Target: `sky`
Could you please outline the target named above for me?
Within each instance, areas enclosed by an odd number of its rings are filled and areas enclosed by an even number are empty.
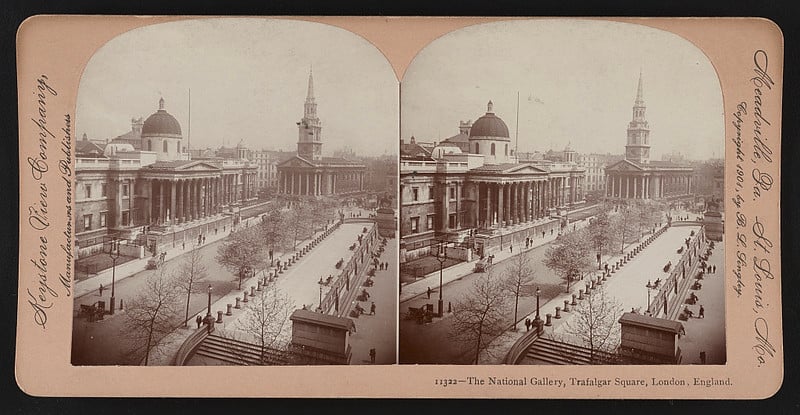
[[[191,89],[191,148],[234,146],[241,141],[252,149],[295,150],[298,136],[296,123],[301,119],[306,96],[309,70],[313,66],[315,96],[322,125],[323,153],[329,155],[338,149],[351,148],[359,155],[397,154],[399,115],[397,78],[383,55],[363,38],[341,29],[318,23],[284,20],[245,18],[216,18],[158,24],[136,29],[114,38],[97,51],[84,69],[78,94],[76,121],[77,138],[85,133],[92,139],[110,139],[130,131],[132,117],[147,117],[158,109],[159,98],[164,97],[166,110],[179,121],[185,140],[189,132],[189,89]]]
[[[487,102],[492,99],[495,113],[507,123],[513,143],[515,139],[517,98],[519,92],[519,152],[563,150],[567,144],[580,153],[623,153],[640,71],[643,75],[646,116],[650,126],[651,160],[676,151],[693,160],[722,157],[724,144],[724,115],[721,91],[716,73],[705,55],[691,43],[674,34],[634,24],[570,19],[554,19],[490,23],[473,26],[444,35],[427,46],[417,55],[404,75],[401,94],[401,136],[406,139],[414,135],[419,141],[437,141],[458,134],[459,120],[475,120],[486,112]]]

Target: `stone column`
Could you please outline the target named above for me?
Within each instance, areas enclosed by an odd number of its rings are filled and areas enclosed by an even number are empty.
[[[164,201],[165,197],[164,180],[158,179],[159,195],[159,203],[158,218],[157,222],[160,224],[164,222],[165,216],[165,210]]]
[[[487,182],[484,186],[486,189],[487,200],[486,203],[486,215],[484,219],[484,223],[487,228],[493,226],[492,205],[492,184]]]
[[[480,198],[480,183],[475,183],[473,187],[475,190],[475,203],[474,212],[471,216],[472,223],[474,227],[480,227],[480,223],[481,217],[480,213],[481,209]]]
[[[170,209],[169,214],[169,221],[172,225],[176,218],[176,197],[175,180],[169,180],[170,193],[169,196],[170,201],[169,206]]]
[[[442,195],[440,196],[442,201],[441,214],[440,229],[442,232],[446,232],[449,226],[449,195],[450,189],[448,183],[445,181],[442,185]]]
[[[143,183],[143,187],[144,193],[147,197],[145,203],[145,223],[151,223],[152,211],[152,203],[153,197],[151,180],[145,179]]]
[[[462,183],[458,182],[455,183],[456,187],[456,229],[461,229],[462,203],[461,205],[462,193]],[[363,175],[360,174],[362,182],[363,184]],[[364,189],[359,189],[362,190]]]

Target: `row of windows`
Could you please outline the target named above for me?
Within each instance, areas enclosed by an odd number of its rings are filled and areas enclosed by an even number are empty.
[[[495,156],[496,152],[496,148],[495,143],[491,143],[490,150],[490,154]],[[476,142],[475,145],[475,152],[476,154],[480,154],[480,143]],[[509,151],[508,144],[505,144],[504,149],[505,155],[507,156],[509,155]],[[511,151],[511,155],[513,156],[513,148]]]
[[[410,231],[412,234],[421,232],[419,226],[420,217],[410,217],[411,229]],[[434,221],[435,215],[427,215],[426,222],[426,230],[434,230]]]
[[[85,183],[84,186],[84,195],[85,199],[92,199],[92,193],[93,187],[91,183]],[[107,183],[100,183],[100,197],[108,197],[107,190]],[[129,197],[130,190],[128,184],[122,184],[122,197]]]
[[[168,151],[168,141],[164,140],[162,144],[162,151],[165,153],[169,152]],[[152,140],[148,140],[147,143],[147,151],[153,151],[152,147]],[[180,142],[176,142],[176,148],[177,152],[181,152]],[[184,151],[185,153],[185,149],[184,147]]]
[[[99,229],[107,227],[107,212],[99,212],[97,215],[99,219],[99,223],[97,228],[93,228],[94,224],[93,225],[94,214],[87,214],[83,215],[83,231],[88,231],[94,229]],[[129,223],[130,215],[130,211],[123,211],[122,214],[121,220],[123,224]]]

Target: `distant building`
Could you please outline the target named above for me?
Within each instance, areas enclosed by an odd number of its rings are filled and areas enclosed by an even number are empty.
[[[606,197],[620,200],[637,199],[678,199],[690,197],[692,192],[693,167],[669,161],[650,161],[649,127],[645,117],[646,108],[643,98],[643,82],[640,74],[635,102],[633,108],[633,118],[628,126],[625,159],[606,167]]]
[[[298,131],[297,154],[277,165],[279,192],[283,194],[316,196],[325,195],[338,195],[362,192],[364,188],[364,180],[365,166],[358,162],[336,157],[323,157],[322,152],[322,124],[317,114],[317,105],[315,99],[313,85],[313,74],[309,73],[308,90],[304,108],[304,117],[297,123]]]
[[[134,118],[132,131],[112,140],[101,150],[99,146],[84,139],[76,144],[75,220],[76,258],[96,253],[101,250],[109,237],[120,238],[125,245],[146,246],[150,252],[159,252],[166,243],[173,244],[201,233],[231,225],[236,222],[236,210],[255,198],[255,167],[246,160],[192,160],[184,145],[180,124],[166,109],[162,97],[157,111],[142,122]]]
[[[574,162],[554,162],[542,159],[520,161],[514,152],[506,123],[493,112],[493,103],[489,101],[486,113],[474,122],[467,121],[459,123],[459,134],[436,143],[430,148],[413,137],[407,142],[401,140],[400,197],[401,263],[421,255],[427,255],[437,241],[461,242],[472,246],[480,255],[511,241],[517,243],[542,232],[550,232],[561,226],[561,217],[567,210],[582,205],[584,196],[584,170]],[[447,254],[468,257],[472,251],[458,254],[455,247]]]

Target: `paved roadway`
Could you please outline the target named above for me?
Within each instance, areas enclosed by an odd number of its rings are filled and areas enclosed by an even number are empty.
[[[352,355],[351,364],[370,364],[369,349],[376,348],[376,364],[393,364],[397,362],[397,285],[397,268],[398,240],[394,238],[387,241],[387,246],[378,261],[390,263],[388,269],[375,271],[374,286],[366,288],[370,294],[370,301],[362,304],[363,309],[369,310],[370,303],[374,301],[376,306],[376,312],[374,316],[365,314],[354,320],[357,331],[350,338],[352,349]]]

